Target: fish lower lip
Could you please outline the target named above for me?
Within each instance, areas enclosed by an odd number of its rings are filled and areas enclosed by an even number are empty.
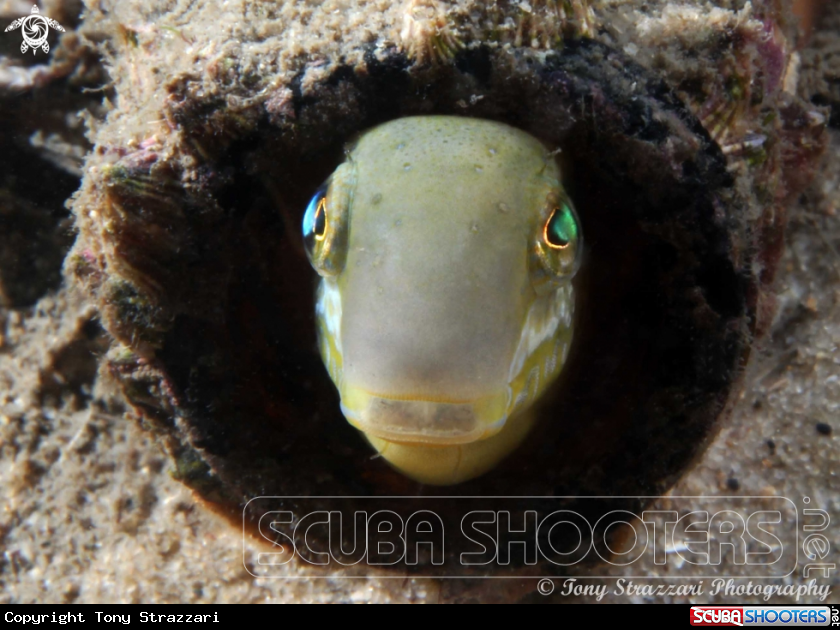
[[[352,425],[366,434],[390,441],[409,444],[442,445],[440,446],[463,444],[477,441],[496,433],[503,426],[505,419],[504,412],[489,422],[483,417],[487,402],[483,400],[466,402],[445,402],[410,399],[399,399],[373,395],[363,395],[366,399],[356,408],[360,410],[356,413],[342,402],[342,411]]]

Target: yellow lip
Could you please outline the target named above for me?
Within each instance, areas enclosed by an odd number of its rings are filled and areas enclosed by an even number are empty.
[[[349,423],[366,434],[390,441],[404,444],[447,445],[466,444],[488,438],[501,430],[506,420],[509,396],[507,392],[465,401],[450,400],[440,397],[419,395],[413,396],[375,394],[356,387],[344,386],[342,393],[341,408]]]

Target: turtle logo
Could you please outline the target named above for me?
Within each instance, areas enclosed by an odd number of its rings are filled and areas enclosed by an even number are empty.
[[[50,27],[62,32],[65,30],[58,22],[52,19],[41,15],[37,5],[34,4],[30,15],[25,17],[14,20],[4,31],[8,32],[21,27],[24,41],[21,46],[21,52],[25,54],[31,46],[34,55],[40,47],[45,53],[49,53],[49,45],[46,41]]]

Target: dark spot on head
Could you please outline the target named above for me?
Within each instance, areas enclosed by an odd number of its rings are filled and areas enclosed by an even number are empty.
[[[817,433],[821,435],[828,436],[832,434],[832,427],[826,423],[820,422],[816,424],[816,429]]]
[[[740,484],[739,480],[733,477],[727,478],[726,484],[727,488],[731,491],[738,491],[740,488]]]

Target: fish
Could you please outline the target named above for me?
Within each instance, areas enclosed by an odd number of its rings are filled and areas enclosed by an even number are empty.
[[[573,279],[582,262],[583,238],[580,220],[562,184],[556,152],[531,135],[504,123],[454,116],[416,116],[393,120],[362,133],[346,152],[344,161],[314,194],[305,211],[301,229],[309,261],[320,277],[315,307],[320,355],[340,395],[342,414],[392,467],[413,480],[432,485],[453,485],[485,474],[518,447],[534,424],[533,405],[562,371],[573,341],[574,297]]]

